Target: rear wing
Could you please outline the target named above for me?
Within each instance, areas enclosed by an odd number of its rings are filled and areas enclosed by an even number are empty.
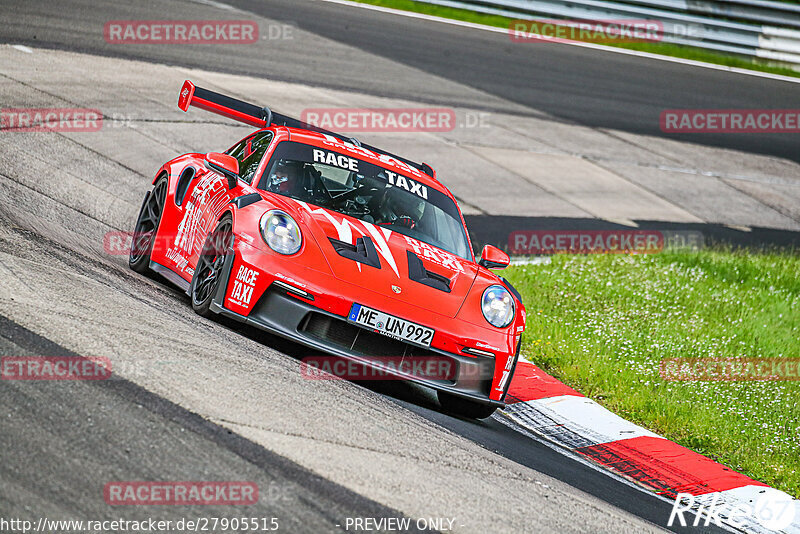
[[[272,111],[268,106],[261,107],[210,90],[195,86],[191,81],[186,80],[179,94],[178,107],[186,113],[191,105],[259,128],[263,128],[273,125],[302,129],[334,137],[342,141],[364,148],[373,152],[391,157],[413,167],[430,176],[435,178],[435,172],[428,164],[415,162],[369,145],[360,143],[356,138],[345,136]]]

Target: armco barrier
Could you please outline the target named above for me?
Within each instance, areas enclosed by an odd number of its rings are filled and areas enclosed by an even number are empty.
[[[663,42],[689,45],[719,52],[736,54],[768,61],[800,70],[800,5],[762,0],[630,0],[623,2],[600,0],[416,0],[421,2],[504,16],[516,19],[557,19],[588,21],[601,21],[615,19],[657,20],[663,24]]]

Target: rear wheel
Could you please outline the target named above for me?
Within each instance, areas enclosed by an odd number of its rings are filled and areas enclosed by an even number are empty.
[[[223,267],[230,247],[233,241],[232,222],[231,218],[226,216],[219,222],[214,230],[207,237],[197,263],[190,287],[192,306],[195,312],[207,318],[214,314],[209,309],[221,281]]]
[[[149,264],[155,238],[163,211],[167,192],[167,179],[165,175],[156,182],[153,189],[143,203],[134,230],[129,257],[129,265],[131,269],[141,274],[150,273]]]
[[[444,391],[438,391],[437,396],[442,409],[447,412],[467,418],[479,419],[483,419],[492,415],[496,409],[496,406],[484,404],[462,398]]]

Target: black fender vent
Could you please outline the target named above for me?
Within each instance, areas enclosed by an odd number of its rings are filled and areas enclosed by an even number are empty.
[[[357,262],[377,268],[381,270],[381,265],[378,253],[373,242],[370,237],[363,236],[356,239],[355,245],[329,237],[329,240],[339,255]]]
[[[190,182],[194,178],[196,171],[194,167],[188,166],[181,172],[175,194],[175,202],[177,206],[181,206],[185,198]]]
[[[441,291],[449,293],[451,290],[451,280],[444,276],[427,270],[422,263],[421,259],[414,253],[410,250],[407,250],[409,277],[412,280]]]

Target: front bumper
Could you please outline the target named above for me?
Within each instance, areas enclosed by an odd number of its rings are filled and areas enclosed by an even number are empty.
[[[210,308],[216,313],[294,341],[319,352],[355,361],[378,372],[443,391],[479,403],[501,407],[506,406],[502,401],[492,400],[489,396],[494,376],[495,358],[482,358],[468,357],[443,351],[432,347],[422,348],[398,341],[347,322],[346,318],[321,309],[272,284],[259,298],[248,315],[242,315],[223,306],[235,257],[235,250],[229,250],[221,278],[227,282],[219,285]],[[413,364],[432,360],[441,363],[446,361],[448,371],[430,376],[403,372],[404,369],[418,369],[422,367]],[[393,365],[386,367],[386,358],[391,358],[395,364],[399,358],[406,366]],[[316,352],[308,356],[318,357]]]

